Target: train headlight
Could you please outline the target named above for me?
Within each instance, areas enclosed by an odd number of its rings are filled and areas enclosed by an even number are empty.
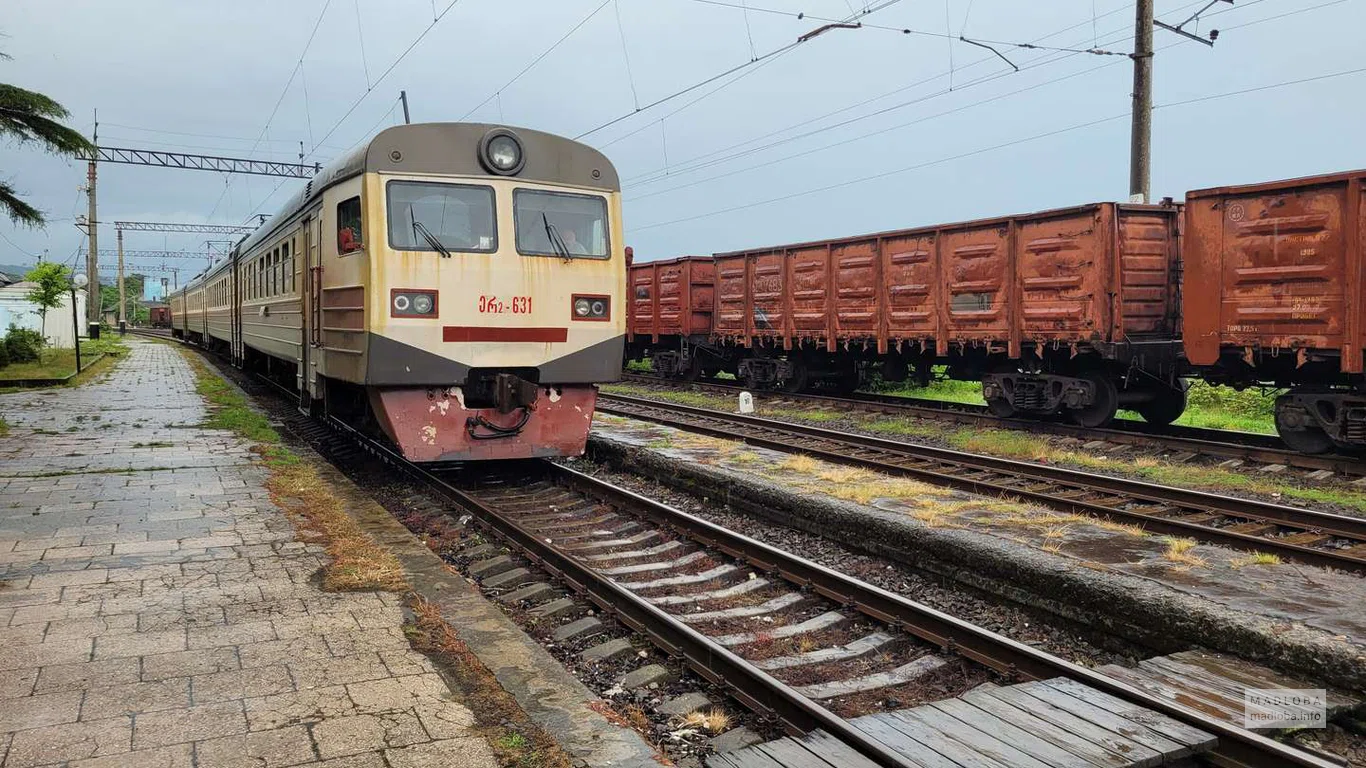
[[[514,175],[522,169],[525,159],[522,144],[515,134],[505,129],[495,129],[484,136],[480,143],[479,152],[481,164],[490,172],[501,175]]]
[[[572,309],[575,320],[605,321],[610,319],[610,297],[594,295],[575,295],[572,299]]]
[[[435,316],[437,309],[437,293],[432,291],[418,291],[403,289],[394,289],[391,293],[391,315],[397,317],[430,317]]]

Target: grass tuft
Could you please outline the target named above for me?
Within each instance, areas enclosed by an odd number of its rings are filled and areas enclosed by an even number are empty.
[[[1282,564],[1281,558],[1277,555],[1271,553],[1253,552],[1246,556],[1237,558],[1230,559],[1230,566],[1236,569],[1248,566],[1273,566]]]
[[[696,710],[686,715],[682,721],[683,726],[698,729],[704,729],[714,734],[720,733],[729,729],[731,722],[730,715],[719,709],[713,708],[706,711]]]
[[[1206,566],[1206,561],[1192,551],[1197,544],[1195,540],[1187,538],[1167,537],[1167,546],[1162,557],[1171,562],[1188,566]]]

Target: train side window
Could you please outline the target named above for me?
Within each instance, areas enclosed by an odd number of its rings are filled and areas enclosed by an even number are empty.
[[[278,246],[272,251],[271,262],[271,290],[272,296],[278,296],[280,292],[280,284],[281,280],[280,269],[280,250]]]
[[[343,201],[337,205],[337,219],[338,223],[337,246],[339,255],[346,254],[361,250],[364,246],[360,200],[358,196]]]
[[[281,287],[282,293],[287,294],[292,293],[293,264],[290,241],[284,241],[281,246],[282,266],[282,279]]]

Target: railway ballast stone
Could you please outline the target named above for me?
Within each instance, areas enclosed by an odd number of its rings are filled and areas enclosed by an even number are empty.
[[[1082,561],[1058,556],[990,534],[963,529],[933,527],[903,515],[822,495],[795,491],[743,471],[669,456],[597,430],[590,436],[590,454],[625,471],[647,475],[670,486],[770,522],[802,530],[921,571],[1139,643],[1158,652],[1174,652],[1196,646],[1226,653],[1346,688],[1366,690],[1366,669],[1361,646],[1321,629],[1237,609],[1168,587],[1154,580],[1086,566]]]

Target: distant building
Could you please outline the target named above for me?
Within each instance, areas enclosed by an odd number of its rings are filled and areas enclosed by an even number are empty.
[[[19,278],[12,277],[4,272],[0,272],[0,287],[2,287],[18,282]]]
[[[49,310],[46,315],[46,328],[40,308],[28,299],[27,295],[36,283],[20,281],[0,284],[0,333],[5,332],[12,325],[42,332],[50,345],[55,347],[70,348],[74,346],[70,294],[65,294],[60,305]],[[77,290],[77,326],[84,329],[86,316],[85,290]]]

